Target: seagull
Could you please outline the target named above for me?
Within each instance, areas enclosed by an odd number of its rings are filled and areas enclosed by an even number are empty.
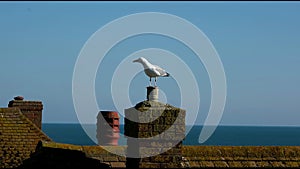
[[[170,74],[160,67],[156,65],[151,64],[149,61],[142,57],[139,58],[135,60],[133,60],[133,62],[137,62],[142,64],[143,65],[145,74],[150,77],[150,87],[151,85],[151,78],[155,77],[155,87],[156,85],[157,77],[166,77],[170,76]]]

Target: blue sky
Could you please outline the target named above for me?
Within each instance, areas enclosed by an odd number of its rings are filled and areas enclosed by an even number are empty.
[[[0,64],[0,106],[5,107],[14,96],[21,95],[27,100],[42,100],[44,105],[43,122],[48,123],[76,123],[78,120],[74,109],[72,97],[72,77],[76,60],[82,48],[91,35],[106,24],[118,18],[131,14],[143,12],[159,12],[172,14],[188,20],[202,30],[211,41],[216,49],[223,64],[227,80],[227,100],[221,123],[225,125],[300,125],[299,119],[300,115],[300,75],[300,32],[300,4],[296,2],[285,3],[281,2],[248,3],[208,2],[180,2],[141,3],[129,2],[125,3],[117,2],[44,2],[40,3],[28,2],[0,2],[0,9]],[[115,110],[110,93],[111,75],[123,58],[135,51],[147,48],[159,48],[167,50],[181,56],[195,74],[201,95],[201,101],[197,124],[203,124],[206,117],[210,102],[210,86],[209,79],[204,67],[192,55],[188,48],[173,39],[154,35],[145,35],[130,38],[114,47],[107,55],[99,67],[96,80],[96,94],[101,110]],[[145,100],[145,88],[148,84],[148,79],[143,73],[139,73],[132,81],[128,94],[133,104]],[[174,78],[159,79],[158,84],[168,97],[168,102],[175,106],[179,105],[180,99]],[[192,57],[183,58],[187,55]],[[151,60],[151,56],[147,57]]]

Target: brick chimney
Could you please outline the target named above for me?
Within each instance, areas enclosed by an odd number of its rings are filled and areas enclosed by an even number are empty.
[[[98,141],[98,145],[107,146],[114,146],[118,145],[118,141],[120,137],[119,133],[120,131],[119,117],[118,112],[114,111],[101,111],[98,113],[97,120],[97,129],[96,136]]]
[[[42,114],[43,106],[42,102],[40,101],[24,101],[24,99],[22,96],[21,96],[14,97],[14,100],[11,100],[8,105],[8,107],[18,107],[23,114],[30,120],[39,128],[41,129]]]

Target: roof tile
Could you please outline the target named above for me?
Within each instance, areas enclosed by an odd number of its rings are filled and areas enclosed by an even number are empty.
[[[35,148],[39,140],[52,140],[48,136],[44,134],[41,130],[22,114],[19,108],[0,108],[0,144],[1,148],[0,155],[0,168],[7,168],[16,167],[20,165],[22,161],[30,157],[30,154],[35,151]]]

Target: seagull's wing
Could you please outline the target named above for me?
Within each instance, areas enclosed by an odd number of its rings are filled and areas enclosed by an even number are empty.
[[[151,77],[155,77],[159,76],[159,72],[158,72],[153,68],[147,68],[149,69],[144,69],[144,73],[145,72],[147,76]]]
[[[153,65],[153,68],[156,73],[160,76],[167,76],[168,74],[165,70],[160,67],[156,65]]]

